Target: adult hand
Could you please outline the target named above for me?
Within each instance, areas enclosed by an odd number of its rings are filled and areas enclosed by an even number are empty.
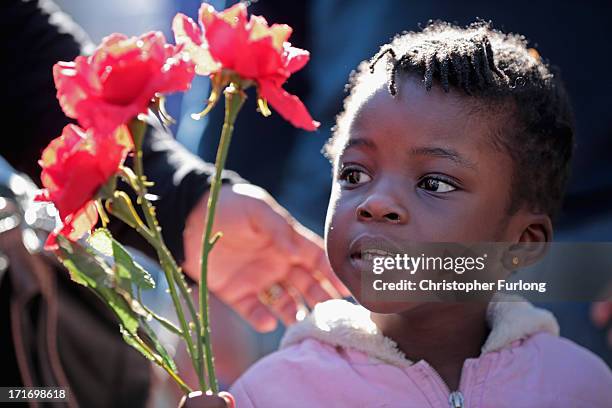
[[[323,249],[323,243],[320,237],[301,225],[264,190],[249,184],[222,185],[220,192],[213,232],[220,231],[224,234],[215,245],[209,259],[208,287],[215,295],[234,309],[258,331],[272,331],[276,326],[278,317],[286,324],[293,322],[300,307],[302,297],[310,307],[321,301],[334,297],[347,296],[348,292],[332,272]],[[185,252],[184,270],[193,280],[199,281],[201,249],[208,195],[206,193],[188,217],[183,235]]]

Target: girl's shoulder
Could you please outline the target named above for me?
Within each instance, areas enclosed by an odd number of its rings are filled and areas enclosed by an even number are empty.
[[[585,395],[600,392],[605,388],[608,396],[612,401],[612,371],[601,358],[589,350],[568,339],[544,333],[539,333],[525,340],[522,345],[524,359],[529,359],[531,364],[542,373],[542,377],[546,378],[548,383],[561,388],[580,390],[580,393]]]
[[[481,356],[481,367],[486,370],[485,394],[494,395],[511,400],[519,393],[526,402],[541,401],[554,402],[557,406],[586,407],[607,406],[612,400],[612,371],[600,358],[590,351],[567,339],[544,332],[539,332],[523,340],[518,340],[508,347]],[[543,402],[540,406],[548,406]]]

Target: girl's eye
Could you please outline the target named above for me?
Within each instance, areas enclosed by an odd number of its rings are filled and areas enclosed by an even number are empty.
[[[447,193],[453,191],[457,189],[455,186],[448,182],[438,178],[428,177],[419,182],[418,187],[431,192],[440,193]]]
[[[371,177],[362,170],[348,168],[342,171],[340,175],[340,180],[348,185],[357,185],[365,183],[371,181]]]

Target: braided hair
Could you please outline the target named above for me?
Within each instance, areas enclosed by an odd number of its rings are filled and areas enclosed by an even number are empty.
[[[471,98],[482,109],[493,112],[512,112],[502,128],[490,137],[492,144],[510,154],[514,165],[508,211],[510,215],[526,204],[531,211],[553,216],[558,212],[569,173],[573,145],[574,123],[568,96],[557,70],[546,63],[534,48],[527,48],[527,41],[523,36],[503,33],[493,29],[489,23],[480,21],[464,27],[436,21],[428,24],[422,31],[400,33],[388,44],[384,45],[372,59],[362,62],[352,74],[347,89],[349,95],[345,98],[343,112],[338,116],[333,135],[324,150],[332,162],[338,156],[341,140],[345,140],[352,119],[363,100],[385,83],[390,94],[395,97],[399,93],[398,81],[406,75],[422,79],[423,86],[428,90],[437,85],[447,93],[454,89]]]

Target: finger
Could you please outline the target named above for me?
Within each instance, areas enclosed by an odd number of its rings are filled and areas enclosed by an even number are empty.
[[[283,323],[286,327],[296,321],[296,316],[298,308],[298,299],[291,295],[287,290],[283,290],[283,292],[279,299],[270,304],[269,307],[273,312]]]
[[[324,291],[328,293],[328,298],[336,298],[349,296],[350,294],[346,288],[336,276],[332,270],[323,247],[323,240],[311,231],[302,227],[297,229],[294,239],[296,243],[297,252],[295,262],[306,270],[317,280]]]
[[[274,330],[277,325],[277,319],[273,313],[259,300],[255,294],[250,294],[230,305],[245,320],[256,330],[260,332],[269,332]]]
[[[608,301],[598,302],[593,303],[591,311],[591,317],[594,323],[599,327],[604,327],[612,318],[612,302]]]
[[[294,233],[294,228],[297,221],[283,208],[270,198],[267,202],[262,200],[256,202],[251,213],[251,226],[255,232],[267,237],[288,256],[293,256],[295,249],[292,237]]]
[[[274,244],[281,250],[287,254],[292,262],[303,262],[304,255],[315,255],[320,252],[323,252],[323,242],[322,238],[302,225],[294,218],[280,205],[271,199],[265,202],[259,202],[260,206],[257,211],[254,211],[254,227],[258,230],[273,238]]]
[[[215,293],[228,304],[233,304],[238,300],[250,295],[255,295],[266,289],[272,284],[282,279],[286,276],[288,269],[287,265],[283,268],[278,266],[271,259],[256,259],[233,275],[233,279],[229,279],[224,285],[216,290]]]
[[[350,296],[349,292],[333,272],[329,264],[324,249],[323,239],[315,233],[302,225],[296,220],[283,208],[275,202],[269,203],[260,202],[263,206],[256,211],[257,217],[254,217],[254,229],[261,231],[265,231],[267,236],[271,236],[275,245],[286,254],[290,263],[299,264],[312,273],[317,274],[317,278],[328,295],[320,300],[324,300],[330,297],[334,298]]]
[[[333,297],[329,290],[331,285],[328,283],[327,288],[317,279],[315,277],[311,272],[307,271],[300,266],[294,266],[291,270],[287,280],[299,292],[310,307],[314,307],[318,303],[329,299]]]
[[[266,228],[266,234],[275,234],[274,243],[287,256],[277,255],[283,261],[279,263],[269,258],[255,261],[241,271],[240,275],[244,278],[241,285],[230,284],[230,281],[216,290],[216,294],[229,304],[234,303],[237,299],[241,299],[251,293],[258,293],[269,287],[270,283],[281,279],[286,280],[303,294],[310,305],[332,298],[340,297],[337,288],[348,294],[344,287],[331,271],[322,244],[322,239],[315,234],[296,223],[291,225],[275,211],[261,211],[262,216],[257,218],[260,228]],[[300,265],[304,276],[298,274],[290,275],[289,268],[291,263]],[[291,280],[295,277],[302,279],[295,284]]]

